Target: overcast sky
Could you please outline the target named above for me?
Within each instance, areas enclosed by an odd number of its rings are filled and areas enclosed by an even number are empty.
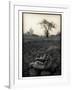
[[[24,19],[23,23],[24,21],[23,25],[24,24],[23,26],[24,30],[23,29],[24,33],[28,32],[30,28],[32,28],[34,32],[34,34],[43,35],[44,35],[44,28],[41,28],[41,25],[39,23],[44,19],[45,19],[50,22],[54,22],[56,24],[56,28],[52,29],[52,31],[50,31],[50,35],[56,35],[59,31],[60,33],[60,15],[52,15],[48,14],[50,15],[45,14],[47,15],[43,14],[28,14],[24,13],[23,15]]]

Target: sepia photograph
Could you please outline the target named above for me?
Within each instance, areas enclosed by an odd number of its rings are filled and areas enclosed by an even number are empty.
[[[35,13],[27,12],[22,12],[22,77],[31,77],[48,76],[58,76],[62,75],[61,71],[62,73],[61,67],[62,65],[61,56],[62,58],[61,53],[61,43],[62,37],[61,39],[62,25],[62,16],[61,14],[40,13],[39,12],[37,13],[33,12]]]

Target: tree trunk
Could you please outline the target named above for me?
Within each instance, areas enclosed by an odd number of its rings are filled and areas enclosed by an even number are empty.
[[[49,35],[49,31],[47,29],[45,32],[45,35],[48,39]]]

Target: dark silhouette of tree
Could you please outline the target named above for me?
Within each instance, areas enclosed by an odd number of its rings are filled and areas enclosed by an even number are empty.
[[[55,24],[52,22],[50,22],[45,19],[42,19],[44,20],[40,23],[41,25],[42,26],[43,26],[45,30],[45,36],[48,37],[49,37],[49,31],[51,31],[53,27],[54,28],[55,28]]]

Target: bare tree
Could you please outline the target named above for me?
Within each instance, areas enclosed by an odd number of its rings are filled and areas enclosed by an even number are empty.
[[[55,28],[55,24],[52,22],[50,22],[45,19],[43,19],[43,20],[40,24],[44,27],[45,31],[45,36],[48,37],[49,37],[49,31],[53,29],[51,28]]]

